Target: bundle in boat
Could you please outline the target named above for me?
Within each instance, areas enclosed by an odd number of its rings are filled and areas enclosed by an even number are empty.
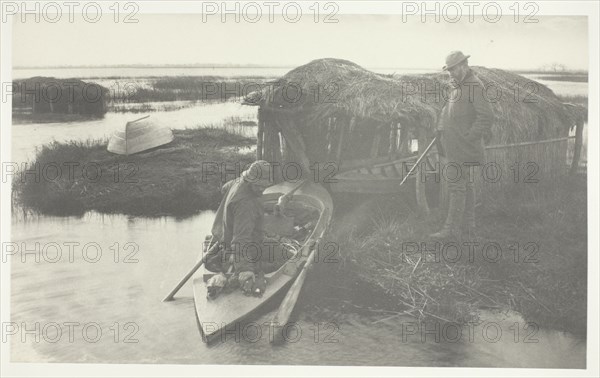
[[[149,119],[150,115],[134,121],[127,122],[124,128],[114,132],[109,141],[107,150],[114,153],[124,155],[134,154],[170,143],[174,137],[171,129],[167,127]]]

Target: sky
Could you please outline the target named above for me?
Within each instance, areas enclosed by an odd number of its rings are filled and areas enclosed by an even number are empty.
[[[77,19],[71,24],[65,16],[57,23],[14,20],[13,29],[13,66],[107,65],[122,64],[251,64],[292,67],[300,65],[317,58],[332,57],[351,60],[365,67],[389,67],[427,69],[438,69],[444,65],[445,56],[452,50],[460,50],[471,56],[470,64],[507,69],[536,69],[552,63],[564,64],[569,69],[588,70],[588,25],[586,16],[539,16],[536,24],[514,23],[511,17],[504,17],[499,23],[489,23],[478,17],[472,24],[466,20],[456,23],[423,23],[416,18],[403,23],[400,16],[376,15],[338,15],[338,24],[314,23],[310,16],[306,16],[296,23],[288,23],[278,16],[272,24],[265,18],[258,23],[209,21],[204,23],[200,14],[137,14],[138,24],[115,23],[110,17],[104,17],[96,24]]]

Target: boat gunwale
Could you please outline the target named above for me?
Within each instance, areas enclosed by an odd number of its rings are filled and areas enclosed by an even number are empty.
[[[201,335],[204,342],[209,343],[214,340],[225,329],[229,326],[240,322],[257,312],[276,297],[280,292],[290,286],[301,270],[308,257],[309,252],[323,236],[331,219],[333,202],[329,194],[321,185],[309,183],[309,185],[304,190],[300,189],[293,194],[292,201],[307,202],[319,212],[319,217],[313,229],[300,248],[295,256],[300,255],[298,259],[294,261],[287,260],[280,268],[273,272],[266,275],[267,279],[273,280],[284,274],[284,270],[291,264],[294,264],[296,270],[283,285],[266,298],[257,298],[258,301],[256,306],[226,324],[222,324],[218,329],[211,333],[205,333],[200,317],[198,305],[196,299],[196,287],[194,279],[194,311]],[[290,187],[286,191],[271,192],[263,194],[261,199],[265,205],[277,201],[281,195],[283,195],[290,191]],[[267,189],[276,187],[282,184],[275,184]],[[324,199],[318,194],[327,194]],[[203,271],[207,271],[206,267],[202,267]],[[204,286],[207,282],[202,278]]]

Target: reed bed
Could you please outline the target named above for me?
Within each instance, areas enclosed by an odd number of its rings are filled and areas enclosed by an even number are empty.
[[[478,206],[478,236],[466,236],[458,242],[462,247],[460,255],[450,242],[439,247],[427,236],[439,228],[444,216],[437,212],[425,220],[420,217],[408,198],[397,197],[392,201],[388,198],[369,200],[361,204],[362,223],[337,239],[344,260],[358,278],[375,285],[397,303],[397,308],[388,308],[395,316],[410,315],[422,320],[463,323],[477,321],[479,309],[512,310],[520,312],[526,320],[539,326],[568,331],[585,336],[586,326],[587,274],[587,208],[586,175],[576,175],[549,185],[544,185],[526,190],[520,189],[492,198]],[[484,255],[484,246],[493,244],[500,246],[500,255]],[[480,243],[471,252],[463,243]]]
[[[168,215],[180,217],[189,216],[208,209],[216,209],[221,199],[220,188],[223,183],[223,177],[220,173],[224,163],[230,170],[250,163],[255,159],[252,150],[256,140],[215,127],[205,127],[185,130],[174,130],[174,141],[164,146],[128,156],[112,154],[106,150],[108,140],[90,140],[86,141],[54,142],[40,147],[30,167],[40,166],[40,173],[46,167],[54,166],[63,167],[69,164],[77,163],[71,175],[64,169],[59,177],[50,178],[40,175],[16,175],[13,181],[13,193],[18,205],[33,211],[51,215],[80,215],[90,210],[106,213],[116,213],[140,216],[163,216]],[[211,164],[211,170],[216,166],[218,170],[215,174],[203,175],[208,169],[206,164]],[[236,177],[229,174],[227,180]]]
[[[203,101],[205,102],[234,100],[246,94],[250,91],[254,89],[263,87],[268,79],[261,77],[247,77],[229,78],[214,76],[185,76],[181,77],[167,77],[151,78],[142,85],[135,85],[129,90],[123,90],[122,93],[115,93],[112,97],[113,106],[123,103],[171,102],[178,101]]]

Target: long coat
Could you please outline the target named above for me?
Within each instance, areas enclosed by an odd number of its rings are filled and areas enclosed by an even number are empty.
[[[255,271],[262,256],[263,222],[264,215],[262,203],[260,197],[251,190],[250,184],[242,180],[236,179],[228,182],[222,187],[223,198],[216,214],[212,230],[213,235],[224,244],[226,250],[235,254],[235,271]]]
[[[446,103],[442,109],[437,129],[442,131],[442,142],[448,162],[452,162],[460,164],[466,163],[475,163],[482,164],[484,160],[484,151],[483,138],[490,136],[493,119],[493,114],[489,99],[486,98],[484,85],[470,69],[464,79],[453,88]]]

